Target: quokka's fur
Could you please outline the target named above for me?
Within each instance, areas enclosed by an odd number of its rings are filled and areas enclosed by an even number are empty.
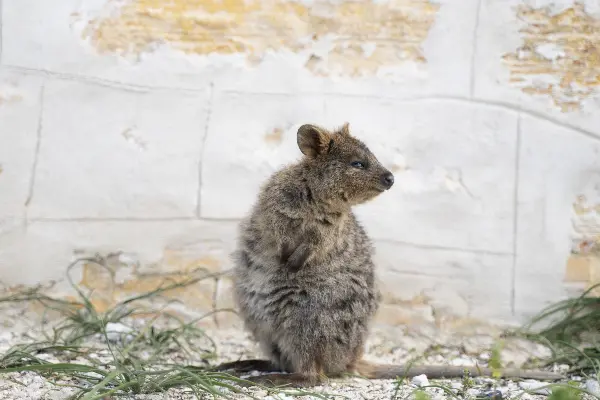
[[[375,282],[372,245],[365,231],[352,212],[352,207],[373,199],[393,186],[393,176],[378,160],[364,143],[352,136],[347,123],[333,132],[314,125],[302,125],[297,132],[297,143],[304,156],[301,160],[278,171],[264,185],[250,214],[240,225],[238,247],[235,253],[234,284],[237,304],[246,327],[260,344],[268,360],[247,360],[224,364],[215,369],[221,370],[232,369],[239,373],[252,370],[286,372],[249,378],[256,382],[276,384],[289,383],[305,386],[317,384],[325,377],[335,377],[347,373],[356,373],[369,378],[394,378],[400,376],[413,376],[424,373],[431,377],[461,377],[464,373],[465,367],[458,367],[374,365],[361,360],[371,320],[378,308],[380,296]],[[503,376],[545,379],[560,379],[560,375],[542,371],[504,370]],[[488,369],[471,368],[471,375],[489,375],[493,372]]]

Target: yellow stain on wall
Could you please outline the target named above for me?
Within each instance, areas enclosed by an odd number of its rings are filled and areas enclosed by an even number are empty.
[[[577,196],[573,204],[572,223],[573,232],[572,237],[571,254],[567,260],[564,281],[585,284],[585,290],[588,290],[600,283],[600,203],[598,203],[598,193],[594,193],[591,199],[587,196],[583,194]],[[591,296],[600,296],[600,287],[597,287],[589,292]]]
[[[503,57],[509,68],[512,82],[518,85],[525,93],[548,96],[563,113],[580,109],[582,101],[596,93],[600,82],[600,19],[587,14],[583,4],[575,2],[573,6],[553,15],[548,8],[534,8],[527,6],[519,6],[517,15],[526,25],[520,30],[524,42],[515,52],[509,53]]]
[[[279,144],[282,142],[284,133],[283,129],[279,128],[275,128],[270,132],[266,133],[264,136],[264,140],[269,143],[272,143]]]
[[[15,103],[20,101],[23,99],[22,96],[18,95],[4,95],[0,94],[0,106],[4,104]]]
[[[572,223],[574,236],[572,246],[572,253],[584,255],[594,254],[600,257],[600,203],[588,200],[585,195],[578,195],[573,204],[573,214]]]
[[[99,51],[127,55],[152,51],[157,45],[166,43],[176,49],[189,54],[245,54],[249,62],[257,62],[268,51],[309,51],[305,66],[316,74],[323,75],[338,73],[352,76],[367,73],[374,73],[383,65],[392,65],[407,61],[426,62],[421,46],[434,22],[439,6],[427,0],[392,0],[385,2],[374,2],[366,0],[348,1],[335,4],[319,0],[308,6],[299,1],[255,0],[131,0],[119,7],[118,12],[90,21],[84,31],[84,37],[89,39]],[[331,46],[326,56],[309,53],[316,42],[330,36]],[[109,0],[107,7],[113,8],[117,0]]]
[[[193,309],[204,311],[211,311],[214,307],[213,303],[217,282],[217,278],[206,275],[220,270],[220,262],[213,257],[200,255],[194,259],[190,259],[189,254],[171,249],[165,249],[159,270],[153,273],[140,271],[138,267],[122,264],[115,258],[105,260],[106,268],[94,263],[83,263],[82,278],[79,285],[91,291],[90,300],[98,312],[104,312],[125,298],[154,291],[160,288],[172,287],[172,289],[162,292],[161,296],[165,299],[176,300]],[[128,273],[126,279],[118,281],[115,277],[121,269],[126,269]],[[193,280],[194,284],[185,284]],[[176,287],[172,286],[183,285]]]

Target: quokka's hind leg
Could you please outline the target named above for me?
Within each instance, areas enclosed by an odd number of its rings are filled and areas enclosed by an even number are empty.
[[[275,364],[268,360],[256,359],[251,359],[249,360],[242,360],[224,363],[211,368],[210,367],[210,371],[227,371],[231,370],[233,371],[232,375],[237,375],[253,371],[264,372],[280,372],[280,370]]]
[[[287,373],[278,373],[255,376],[250,377],[246,379],[247,382],[239,383],[243,386],[248,386],[259,385],[269,387],[282,386],[297,387],[301,387],[305,388],[319,385],[327,379],[321,365],[312,360],[304,360],[304,362],[299,360],[294,370],[297,372]]]
[[[290,373],[292,374],[274,373],[276,374],[271,374],[249,377],[246,380],[258,385],[269,387],[283,386],[296,387],[301,387],[306,388],[316,386],[322,383],[327,379],[323,376],[314,374]],[[249,384],[245,383],[239,383],[243,386],[254,386]]]
[[[347,366],[346,367],[346,373],[349,374],[355,374],[357,371],[357,366],[358,364],[362,359],[364,352],[364,348],[363,341],[360,341],[354,348],[352,351],[352,355],[350,360]]]

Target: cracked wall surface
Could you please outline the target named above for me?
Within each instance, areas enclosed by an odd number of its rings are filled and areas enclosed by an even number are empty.
[[[512,83],[520,86],[525,93],[547,97],[564,112],[572,111],[580,108],[583,100],[597,95],[600,84],[600,18],[588,13],[584,3],[576,2],[570,7],[553,13],[550,7],[535,8],[523,5],[518,8],[517,16],[523,23],[524,27],[520,29],[524,40],[516,51],[505,55],[504,58],[510,69]]]
[[[306,4],[296,1],[248,1],[238,0],[225,2],[200,0],[190,1],[138,0],[133,2],[109,1],[98,17],[86,22],[83,34],[99,51],[123,54],[137,54],[152,51],[162,43],[188,54],[243,54],[251,64],[259,62],[268,51],[309,52],[305,67],[316,74],[339,73],[353,75],[377,72],[380,67],[405,61],[426,62],[421,47],[435,18],[439,6],[427,0],[396,0],[385,2],[346,2],[334,3],[323,1]]]
[[[374,241],[383,301],[377,320],[389,324],[416,323],[457,326],[469,321],[520,322],[552,301],[584,291],[600,279],[600,159],[599,38],[600,5],[593,1],[558,1],[489,0],[267,1],[66,0],[52,4],[42,0],[0,1],[2,36],[0,54],[0,282],[9,289],[57,281],[54,290],[67,292],[64,267],[76,256],[99,254],[106,257],[107,270],[89,263],[72,270],[74,280],[94,293],[92,300],[100,310],[125,297],[169,283],[203,278],[190,287],[173,289],[164,295],[178,313],[200,314],[233,307],[229,271],[239,220],[248,212],[263,181],[278,168],[301,157],[294,136],[299,126],[308,122],[334,127],[346,122],[396,176],[395,188],[355,211]],[[214,314],[209,321],[221,325],[237,323],[233,314]]]

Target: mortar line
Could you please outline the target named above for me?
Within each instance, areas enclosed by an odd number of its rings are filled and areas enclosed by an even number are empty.
[[[49,223],[62,222],[66,223],[99,222],[176,222],[197,221],[196,217],[155,217],[151,218],[143,217],[36,217],[29,219],[30,222]]]
[[[39,158],[39,154],[41,146],[42,133],[43,127],[43,119],[45,95],[45,87],[46,83],[45,81],[41,83],[39,98],[39,107],[38,120],[36,136],[36,143],[34,151],[34,157],[31,169],[27,200],[25,202],[25,220],[28,221],[29,207],[33,198],[35,185],[36,181]]]
[[[477,34],[479,30],[480,17],[480,13],[482,5],[482,0],[478,0],[476,11],[474,29],[472,37],[472,52],[470,61],[470,65],[471,69],[469,93],[472,99],[474,95],[475,82],[476,78],[475,73],[475,68],[477,49]]]
[[[513,255],[511,251],[498,251],[482,249],[478,249],[455,247],[447,246],[433,245],[418,243],[408,242],[399,240],[389,239],[379,239],[373,236],[372,241],[375,242],[386,243],[428,250],[448,251],[468,253],[475,254],[495,256],[509,256]]]
[[[243,219],[240,217],[208,217],[204,216],[206,217],[200,217],[199,219],[200,221],[217,222],[239,222]]]
[[[34,217],[29,219],[30,222],[72,222],[76,223],[81,222],[160,222],[193,221],[216,222],[222,222],[226,223],[231,222],[238,222],[242,220],[239,218],[220,218],[204,217],[199,219],[195,216],[183,217]]]
[[[520,160],[521,152],[521,114],[519,113],[517,117],[516,136],[515,162],[514,175],[513,207],[513,255],[511,275],[511,299],[510,303],[512,316],[516,316],[516,283],[518,240],[518,227],[519,195]]]
[[[142,93],[150,91],[168,91],[188,93],[201,93],[206,90],[203,88],[186,88],[174,86],[152,86],[123,82],[107,79],[91,76],[87,76],[68,73],[55,72],[43,69],[38,69],[12,65],[4,65],[5,69],[31,75],[62,80],[80,82],[93,85],[137,93]]]
[[[208,108],[205,122],[204,127],[204,131],[203,136],[201,140],[201,146],[199,150],[198,177],[198,184],[196,204],[196,218],[199,219],[201,218],[201,199],[203,183],[202,174],[203,176],[203,171],[204,157],[206,153],[206,144],[208,136],[210,122],[211,120],[215,89],[214,88],[214,82],[211,81],[209,88],[210,92],[209,95]]]

